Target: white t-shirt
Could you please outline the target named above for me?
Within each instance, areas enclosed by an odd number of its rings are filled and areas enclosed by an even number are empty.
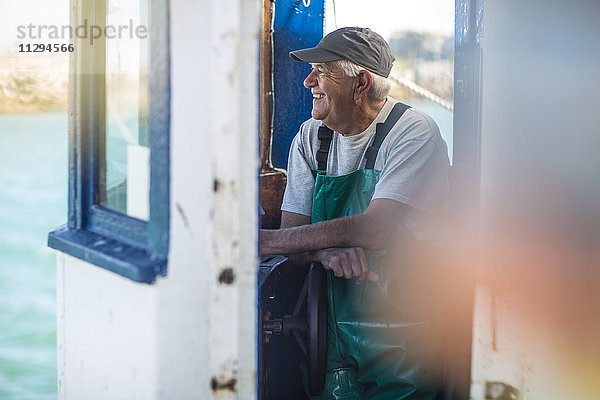
[[[435,241],[440,221],[447,216],[449,196],[449,162],[446,144],[439,133],[439,129],[431,117],[418,110],[410,108],[403,115],[387,135],[380,148],[376,159],[374,168],[381,171],[380,178],[375,188],[373,199],[384,198],[394,200],[410,206],[403,219],[404,226],[419,239]],[[310,216],[312,212],[312,203],[315,181],[312,171],[317,169],[316,155],[319,148],[318,129],[323,123],[311,118],[302,124],[290,147],[287,175],[287,184],[283,199],[282,210]],[[375,136],[376,124],[385,121],[397,101],[388,97],[376,118],[366,130],[354,136],[344,136],[334,131],[329,151],[326,171],[328,175],[340,176],[365,167],[365,153]]]

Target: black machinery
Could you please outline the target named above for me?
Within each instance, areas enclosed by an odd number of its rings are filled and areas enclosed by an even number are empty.
[[[327,350],[327,321],[328,315],[327,282],[325,270],[320,263],[312,263],[309,268],[295,266],[285,256],[267,256],[262,259],[258,274],[259,290],[259,398],[263,400],[272,399],[306,399],[306,388],[311,395],[321,395],[325,381]],[[303,374],[300,368],[306,368],[306,384],[302,382]]]

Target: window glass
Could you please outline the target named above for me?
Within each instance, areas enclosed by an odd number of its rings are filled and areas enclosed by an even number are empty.
[[[148,139],[149,86],[148,81],[149,53],[148,20],[148,1],[124,0],[109,0],[107,5],[105,52],[105,123],[104,146],[99,149],[99,203],[105,207],[145,221],[149,221],[149,202],[150,174],[149,161],[150,151]]]
[[[72,54],[74,74],[71,78],[75,89],[70,98],[69,108],[74,117],[71,122],[69,173],[69,213],[67,223],[48,234],[48,245],[53,248],[138,282],[151,283],[166,273],[169,242],[169,172],[170,80],[167,0],[74,0],[78,12],[73,15],[76,26],[89,26],[89,35],[74,38],[76,51]]]

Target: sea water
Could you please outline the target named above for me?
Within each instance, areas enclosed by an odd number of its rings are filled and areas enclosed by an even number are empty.
[[[0,115],[0,400],[37,400],[56,399],[56,336],[55,253],[47,247],[47,233],[67,220],[67,112],[13,115]]]

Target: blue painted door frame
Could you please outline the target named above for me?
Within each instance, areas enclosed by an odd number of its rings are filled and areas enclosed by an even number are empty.
[[[287,161],[290,143],[297,132],[301,123],[310,118],[310,113],[312,106],[312,96],[309,90],[303,87],[303,81],[310,71],[310,64],[293,61],[289,56],[289,52],[301,48],[314,47],[323,36],[324,28],[325,6],[324,0],[276,0],[274,4],[273,51],[273,86],[274,94],[272,159],[274,167],[287,168]]]
[[[478,226],[480,182],[481,106],[481,40],[483,33],[483,14],[484,0],[455,0],[454,94],[453,143],[453,162],[451,180],[452,213],[455,220],[453,225],[462,239],[468,242],[476,243],[474,235],[478,235]],[[456,265],[459,274],[465,278],[455,289],[461,294],[455,307],[458,311],[453,319],[453,331],[447,346],[451,362],[445,377],[446,381],[447,398],[454,400],[466,400],[470,398],[471,370],[471,350],[473,315],[476,264],[468,261],[467,265]]]

